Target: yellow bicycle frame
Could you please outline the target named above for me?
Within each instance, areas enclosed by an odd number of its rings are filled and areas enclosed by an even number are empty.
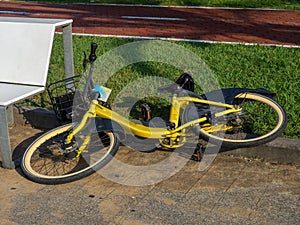
[[[98,117],[107,119],[112,120],[116,122],[126,131],[130,132],[135,135],[144,138],[150,138],[161,139],[168,138],[171,140],[176,140],[179,136],[184,137],[184,130],[187,128],[197,124],[206,122],[208,118],[203,117],[183,124],[179,126],[180,109],[184,109],[190,102],[204,104],[206,105],[219,107],[224,109],[223,111],[215,113],[214,116],[216,118],[229,114],[234,113],[241,113],[241,108],[231,105],[218,102],[210,101],[193,97],[178,97],[174,95],[172,99],[172,103],[170,112],[169,121],[174,124],[173,129],[165,128],[161,128],[149,127],[142,124],[132,122],[126,118],[102,105],[99,100],[94,100],[91,102],[89,110],[85,114],[82,119],[80,123],[68,136],[66,141],[70,143],[74,136],[81,130],[85,127],[89,119]],[[209,125],[204,128],[206,132],[230,129],[229,127],[221,126],[217,126],[213,127]],[[87,136],[79,151],[83,150],[91,138]],[[170,144],[165,147],[175,147]]]

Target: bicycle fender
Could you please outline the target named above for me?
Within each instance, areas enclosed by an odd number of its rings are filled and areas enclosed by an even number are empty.
[[[106,131],[110,131],[115,133],[118,134],[119,140],[120,141],[125,140],[126,135],[125,134],[124,129],[116,122],[112,120],[101,118],[96,118],[95,120],[97,132]]]
[[[223,102],[227,104],[232,104],[233,101],[235,96],[242,93],[253,93],[260,94],[269,98],[274,99],[276,95],[275,93],[263,88],[252,89],[248,88],[223,88],[223,89],[212,91],[201,95],[201,98],[212,101]]]

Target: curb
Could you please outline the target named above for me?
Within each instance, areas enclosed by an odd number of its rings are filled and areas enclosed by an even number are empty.
[[[225,151],[221,154],[233,155],[254,158],[258,158],[270,161],[273,161],[283,163],[295,163],[300,164],[300,140],[296,139],[291,139],[283,138],[279,137],[272,141],[263,145],[247,148],[242,148],[226,151]]]
[[[239,156],[255,158],[260,158],[271,161],[275,161],[283,163],[295,163],[300,164],[300,140],[296,139],[290,139],[280,137],[266,144],[259,146],[255,147],[224,150],[222,154]],[[43,130],[48,130],[56,127],[60,125],[53,110],[41,108],[25,106],[18,106],[14,105],[13,109],[14,117],[14,122],[23,125],[30,124],[32,127]]]

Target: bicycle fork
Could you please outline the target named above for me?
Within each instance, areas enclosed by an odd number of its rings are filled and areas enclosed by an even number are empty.
[[[71,132],[68,135],[64,141],[64,145],[67,146],[71,146],[75,136],[76,135],[85,128],[89,126],[91,119],[96,117],[96,105],[97,103],[93,101],[97,101],[98,100],[93,100],[91,104],[89,109],[84,115],[78,126]],[[76,148],[78,148],[74,151],[78,154],[74,157],[78,157],[80,156],[82,152],[86,151],[86,148],[89,143],[90,143],[91,139],[91,130],[88,130],[86,135],[83,136],[85,136],[81,145],[79,147],[77,144]],[[67,147],[65,150],[67,150],[68,151]],[[71,149],[68,150],[71,151]]]

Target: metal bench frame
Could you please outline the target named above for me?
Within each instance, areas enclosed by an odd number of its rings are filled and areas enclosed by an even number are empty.
[[[56,28],[62,27],[64,51],[64,60],[66,77],[70,77],[74,76],[73,52],[72,45],[72,19],[58,19],[32,18],[9,17],[0,17],[0,150],[2,162],[2,166],[6,168],[15,168],[15,164],[12,160],[12,154],[10,142],[8,126],[14,122],[12,109],[12,105],[17,102],[44,91],[46,84],[50,58],[51,54],[54,35]]]

